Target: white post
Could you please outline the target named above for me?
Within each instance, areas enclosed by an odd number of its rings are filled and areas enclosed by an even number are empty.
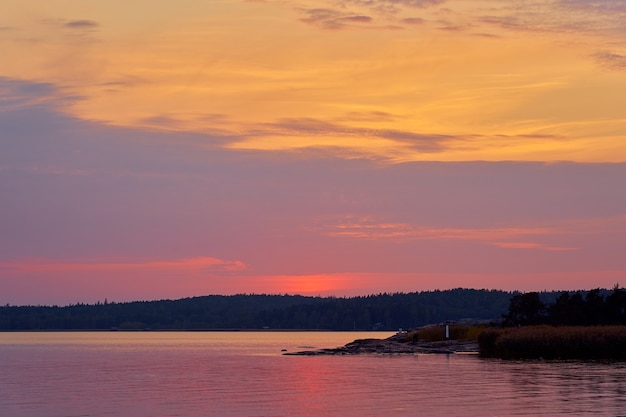
[[[449,339],[449,325],[446,325],[446,332],[445,330],[446,335],[446,339]]]

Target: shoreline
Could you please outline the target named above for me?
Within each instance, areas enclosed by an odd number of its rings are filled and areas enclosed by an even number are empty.
[[[448,340],[432,342],[428,341],[420,341],[414,342],[398,341],[396,335],[386,339],[358,339],[343,346],[334,348],[326,348],[293,352],[286,352],[282,355],[291,356],[311,356],[334,355],[359,355],[363,354],[398,355],[433,354],[479,354],[478,344],[476,341],[468,340]]]

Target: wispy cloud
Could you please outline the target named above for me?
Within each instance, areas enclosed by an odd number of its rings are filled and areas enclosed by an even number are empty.
[[[173,260],[143,261],[126,261],[82,260],[78,262],[53,260],[49,259],[36,259],[14,262],[0,263],[0,268],[6,271],[19,272],[38,272],[81,271],[86,273],[96,271],[102,271],[171,270],[205,272],[235,272],[247,269],[246,263],[239,261],[224,260],[212,257],[196,257]]]
[[[394,6],[416,8],[424,8],[439,5],[444,3],[448,0],[343,0],[342,3],[349,3],[362,6],[371,7],[376,9],[382,6]]]
[[[313,24],[325,29],[334,30],[353,28],[373,28],[362,23],[383,22],[378,28],[395,28],[427,24],[429,20],[421,16],[410,16],[416,9],[432,18],[439,14],[437,29],[452,32],[461,32],[481,26],[497,26],[505,30],[544,33],[576,33],[599,34],[616,36],[622,39],[626,36],[623,21],[626,10],[623,1],[605,0],[592,1],[584,0],[559,0],[519,2],[511,1],[494,1],[484,4],[471,5],[461,13],[452,8],[446,9],[436,6],[443,6],[447,0],[342,0],[338,2],[328,1],[321,1],[317,3],[320,7],[301,8],[307,17],[300,19],[304,23]],[[479,36],[496,36],[486,31],[478,30]],[[445,14],[446,20],[440,20]]]
[[[233,134],[226,129],[231,123],[226,114],[208,114],[186,114],[182,115],[174,114],[161,114],[137,120],[137,124],[150,128],[156,128],[161,130],[182,131],[187,131],[192,125],[197,130],[215,135],[224,137],[224,141]]]
[[[336,10],[323,8],[303,10],[307,17],[299,19],[301,22],[314,25],[329,30],[335,30],[346,29],[358,25],[371,23],[373,21],[372,17],[364,15],[359,15],[351,14]]]
[[[77,29],[94,29],[99,27],[100,25],[96,21],[90,20],[86,20],[82,19],[84,20],[73,20],[63,23],[64,28]]]
[[[555,3],[564,9],[577,10],[594,11],[602,13],[626,13],[626,4],[621,0],[559,0]]]
[[[527,2],[520,4],[516,2],[494,2],[495,7],[491,8],[492,14],[479,16],[479,22],[490,24],[494,24],[509,30],[558,33],[585,33],[589,35],[597,35],[612,36],[623,39],[626,34],[623,24],[623,19],[626,12],[626,7],[623,1],[613,0],[550,0],[552,1]]]
[[[403,10],[425,9],[445,3],[447,0],[343,0],[339,2],[324,2],[327,7],[309,8],[303,8],[299,10],[307,16],[300,19],[301,22],[314,25],[327,30],[358,29],[380,29],[393,30],[402,29],[404,25],[421,25],[427,21],[423,18],[412,16],[399,16]],[[375,21],[382,22],[374,26]]]
[[[325,232],[328,236],[370,239],[447,240],[477,240],[496,244],[495,241],[514,238],[522,236],[542,236],[558,234],[563,232],[555,228],[529,227],[523,228],[519,227],[503,228],[445,228],[402,223],[382,222],[372,217],[358,217],[350,216],[343,221]]]
[[[365,127],[372,122],[392,122],[404,117],[390,113],[370,112],[355,112],[329,120],[313,118],[283,118],[273,122],[250,125],[236,137],[232,135],[232,141],[226,146],[235,149],[279,150],[312,148],[345,149],[348,156],[371,157],[380,160],[386,159],[390,162],[400,162],[414,159],[418,156],[435,155],[449,151],[470,152],[486,149],[513,149],[521,144],[561,143],[567,139],[560,135],[537,133],[510,135],[499,134],[485,135],[475,133],[459,134],[446,134],[395,129],[375,128]]]
[[[76,100],[77,97],[62,94],[54,84],[42,82],[27,82],[0,76],[0,111],[4,111],[46,104],[46,105],[67,103]]]
[[[314,137],[357,138],[363,143],[367,143],[367,139],[384,139],[400,145],[407,146],[418,151],[428,153],[444,151],[447,147],[447,142],[460,139],[453,136],[437,134],[424,134],[415,132],[386,129],[372,129],[340,124],[312,118],[285,118],[273,123],[260,124],[256,130],[249,131],[247,136],[255,137],[272,136],[281,136],[291,138],[295,138],[303,136]]]
[[[576,33],[599,34],[616,36],[623,40],[626,34],[622,20],[626,14],[626,7],[623,1],[613,0],[560,0],[517,2],[511,0],[472,5],[462,13],[448,9],[439,9],[446,10],[447,20],[439,20],[438,29],[447,31],[460,32],[483,25],[495,25],[506,30],[544,33]],[[321,12],[312,19],[303,19],[302,22],[319,24],[327,19],[328,29],[340,29],[345,27],[338,21],[334,23],[334,15],[343,16],[349,7],[356,16],[365,13],[373,19],[386,20],[401,25],[423,25],[429,21],[420,16],[410,16],[411,11],[420,10],[429,13],[438,6],[443,6],[446,0],[343,0],[338,3],[326,2],[328,9],[309,9]],[[322,15],[324,10],[328,12],[332,11],[333,15]],[[487,32],[479,32],[482,36],[491,35]]]
[[[425,23],[426,21],[425,19],[417,17],[408,17],[400,20],[400,22],[405,24],[412,25],[421,25]]]
[[[566,251],[579,250],[579,248],[570,247],[566,247],[552,246],[538,243],[528,242],[495,242],[493,244],[499,247],[507,249],[532,249],[537,250],[556,251]]]
[[[343,122],[347,121],[352,122],[356,121],[359,122],[390,122],[401,118],[404,116],[397,115],[389,112],[381,111],[352,111],[347,113],[343,116],[336,119],[336,121]]]
[[[621,54],[612,52],[599,52],[594,55],[594,57],[601,66],[608,69],[613,70],[626,70],[626,55]]]
[[[479,228],[457,227],[437,227],[407,223],[398,223],[382,221],[374,216],[354,216],[350,215],[329,227],[322,227],[318,231],[332,237],[337,237],[372,240],[398,240],[402,241],[421,240],[447,240],[474,241],[506,249],[522,249],[551,251],[555,252],[580,250],[582,248],[571,245],[561,245],[550,243],[556,238],[567,236],[585,236],[606,234],[610,232],[618,234],[626,230],[626,216],[612,216],[603,218],[571,219],[553,223],[551,227],[495,227]]]

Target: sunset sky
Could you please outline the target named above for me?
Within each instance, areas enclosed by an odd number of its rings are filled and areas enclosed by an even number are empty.
[[[239,293],[290,293],[343,296],[465,287],[529,291],[626,287],[626,3],[622,0],[112,0],[2,0],[0,26],[0,303],[13,305],[142,300]]]

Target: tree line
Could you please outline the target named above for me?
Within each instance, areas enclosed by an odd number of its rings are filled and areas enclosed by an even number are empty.
[[[108,329],[135,330],[268,329],[370,330],[394,330],[412,328],[443,321],[470,318],[486,320],[497,319],[501,317],[514,293],[494,290],[460,289],[371,295],[356,297],[310,297],[298,295],[272,295],[244,294],[228,296],[213,295],[175,300],[142,301],[121,303],[109,302],[90,304],[77,304],[66,306],[0,306],[0,330],[104,330]]]
[[[551,303],[543,302],[541,293],[533,292],[514,295],[510,300],[508,312],[504,317],[503,326],[521,326],[545,324],[559,326],[622,325],[626,325],[626,290],[615,285],[612,291],[603,290],[598,288],[585,292],[580,291],[572,292],[562,292]]]

